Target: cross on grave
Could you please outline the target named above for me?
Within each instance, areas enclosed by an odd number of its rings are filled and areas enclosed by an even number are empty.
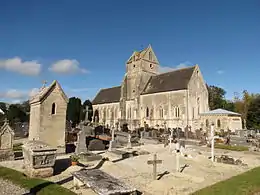
[[[152,163],[153,167],[153,179],[156,180],[157,176],[157,164],[162,164],[162,160],[157,160],[157,154],[154,154],[154,156],[153,160],[148,160],[147,163],[149,165],[151,165]]]
[[[170,140],[169,148],[170,153],[172,148],[173,134],[173,129],[170,129],[169,142]]]
[[[219,138],[219,136],[214,136],[215,132],[214,131],[214,124],[212,124],[211,127],[211,138],[210,136],[211,142],[211,161],[214,162],[214,143],[216,138]]]
[[[4,122],[5,124],[9,124],[9,120],[6,118],[5,117]]]
[[[85,122],[89,121],[88,120],[88,115],[89,107],[90,106],[86,105],[84,110],[85,114]]]
[[[43,88],[46,87],[47,81],[45,80],[42,81],[43,85]]]

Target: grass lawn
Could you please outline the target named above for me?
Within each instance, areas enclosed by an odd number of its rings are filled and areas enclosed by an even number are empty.
[[[260,166],[249,171],[244,173],[237,176],[235,176],[227,180],[219,182],[213,185],[200,190],[192,194],[195,195],[252,195],[257,192],[260,192]]]
[[[76,195],[76,194],[67,189],[60,186],[56,184],[55,183],[40,179],[26,177],[24,174],[15,170],[0,166],[0,178],[8,180],[13,182],[13,183],[18,185],[26,189],[31,190],[31,192],[35,192],[38,195]]]
[[[214,144],[214,147],[218,149],[223,149],[235,151],[248,151],[248,147],[244,146],[238,146],[230,145],[218,144]]]

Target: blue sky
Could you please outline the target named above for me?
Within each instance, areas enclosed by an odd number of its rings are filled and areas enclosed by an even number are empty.
[[[215,1],[201,0],[191,1],[150,1],[146,0],[140,1],[135,0],[129,1],[115,0],[111,1],[103,0],[88,1],[80,0],[39,1],[31,0],[1,0],[0,8],[0,101],[14,102],[24,99],[42,85],[43,80],[50,82],[56,78],[69,96],[76,96],[84,99],[93,98],[100,88],[104,88],[119,85],[123,78],[125,71],[125,63],[134,50],[139,50],[151,44],[160,62],[161,66],[175,68],[180,65],[199,64],[200,68],[207,83],[223,87],[227,92],[227,98],[232,98],[234,92],[241,92],[244,88],[251,92],[259,92],[260,74],[260,4],[259,0]]]

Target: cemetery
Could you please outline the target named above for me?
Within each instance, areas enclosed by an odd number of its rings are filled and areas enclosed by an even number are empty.
[[[119,126],[109,128],[88,120],[87,113],[85,119],[74,129],[70,135],[66,135],[64,114],[59,115],[59,119],[53,116],[66,110],[67,98],[58,82],[54,81],[50,86],[43,89],[31,103],[32,109],[39,109],[33,104],[36,102],[45,108],[48,112],[53,113],[51,122],[59,125],[50,124],[45,118],[50,115],[45,113],[37,112],[42,119],[42,123],[31,122],[28,139],[24,139],[20,143],[14,140],[14,132],[6,120],[0,131],[0,180],[7,182],[6,186],[12,187],[19,194],[49,194],[51,190],[57,194],[69,195],[76,194],[86,195],[93,194],[107,195],[118,194],[145,194],[150,195],[179,194],[214,194],[214,190],[223,192],[235,180],[238,185],[242,177],[248,178],[252,189],[242,185],[243,189],[236,188],[236,192],[257,190],[258,180],[260,170],[259,165],[260,161],[257,150],[251,150],[247,147],[230,144],[228,133],[224,136],[215,132],[214,124],[205,132],[200,131],[192,132],[188,129],[176,129],[166,128],[158,130],[148,127],[125,131]],[[18,158],[14,155],[15,151],[20,151],[23,155]],[[69,152],[66,148],[68,144],[76,146]],[[38,130],[44,127],[48,127],[48,131],[42,132]],[[30,118],[36,119],[33,112],[31,112]],[[59,131],[52,137],[53,130]],[[252,146],[259,149],[259,143]],[[61,141],[59,135],[64,135]],[[56,98],[57,94],[63,99]],[[88,112],[88,106],[84,111]],[[250,177],[250,173],[256,175]]]

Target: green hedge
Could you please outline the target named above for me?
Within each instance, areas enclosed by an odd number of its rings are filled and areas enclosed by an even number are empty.
[[[55,183],[40,179],[27,177],[22,173],[15,170],[0,166],[0,178],[5,179],[11,181],[11,182],[31,191],[38,195],[76,195],[76,194],[65,188]]]
[[[248,195],[252,194],[252,195],[257,192],[260,192],[260,166],[249,171],[233,177],[227,180],[222,181],[193,193],[193,195]]]

